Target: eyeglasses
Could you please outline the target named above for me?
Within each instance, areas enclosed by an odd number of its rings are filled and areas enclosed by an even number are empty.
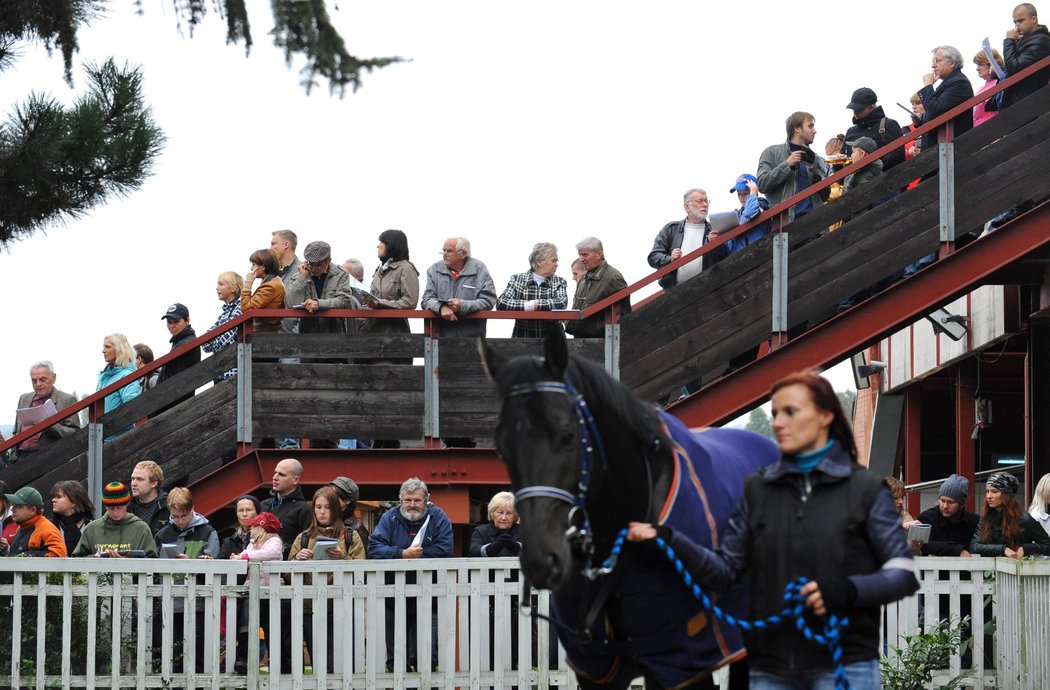
[[[691,200],[687,202],[687,205],[694,206],[709,205],[709,201],[705,199],[706,200]]]
[[[439,252],[443,255],[452,254],[458,253],[458,250],[454,249],[444,249],[444,248]]]

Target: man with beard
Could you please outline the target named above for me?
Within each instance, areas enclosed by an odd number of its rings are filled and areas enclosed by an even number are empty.
[[[921,547],[921,555],[948,556],[970,556],[968,548],[979,521],[979,516],[964,510],[968,495],[968,482],[966,478],[953,473],[940,487],[938,505],[928,509],[920,514],[917,522],[931,525],[929,541],[925,544],[912,543],[913,552]]]
[[[877,104],[877,94],[871,89],[864,86],[854,91],[850,102],[846,107],[854,112],[853,124],[846,132],[841,153],[852,154],[852,147],[848,143],[866,136],[876,142],[876,148],[880,148],[900,138],[903,134],[899,122],[887,117],[882,107]],[[883,171],[887,171],[905,160],[905,152],[903,146],[882,157]]]
[[[687,191],[683,197],[683,204],[686,214],[684,219],[667,223],[658,234],[647,259],[650,266],[655,269],[659,269],[693,251],[717,236],[717,230],[712,236],[711,222],[707,220],[709,205],[708,195],[704,189],[694,188]],[[711,263],[714,257],[709,255],[696,259],[675,271],[659,279],[660,287],[668,289],[700,273],[703,267],[703,262]]]
[[[830,171],[825,161],[810,148],[816,137],[815,120],[810,113],[799,111],[788,116],[785,125],[788,139],[785,143],[773,145],[765,149],[760,156],[757,168],[758,187],[764,192],[771,206],[775,206],[826,178]],[[817,208],[823,202],[822,195],[811,195],[789,209],[788,216],[789,223]]]
[[[451,522],[441,508],[428,503],[429,495],[426,483],[413,476],[401,485],[399,493],[400,506],[384,513],[368,541],[368,554],[371,559],[404,559],[447,558],[452,556],[453,539]],[[385,600],[386,668],[388,672],[393,669],[394,655],[394,625],[404,625],[406,634],[406,670],[418,667],[416,636],[416,603],[413,599],[406,602],[406,621],[395,621],[395,603],[393,597]],[[437,629],[436,600],[431,611],[431,670],[437,669]],[[406,584],[416,584],[415,573],[406,573]],[[387,573],[387,584],[393,584],[393,573]]]

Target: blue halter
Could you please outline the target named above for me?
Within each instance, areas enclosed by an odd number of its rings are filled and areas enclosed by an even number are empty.
[[[603,468],[607,466],[606,457],[599,432],[587,402],[566,375],[565,382],[545,381],[529,384],[520,384],[511,386],[504,398],[537,393],[551,393],[568,396],[572,402],[577,421],[580,440],[579,476],[575,495],[569,491],[558,487],[543,485],[525,486],[514,493],[516,501],[534,498],[549,498],[568,503],[571,507],[569,515],[569,526],[565,533],[566,540],[585,558],[585,566],[582,572],[589,579],[594,579],[604,572],[602,568],[592,568],[593,544],[591,528],[586,506],[591,470],[596,455]]]

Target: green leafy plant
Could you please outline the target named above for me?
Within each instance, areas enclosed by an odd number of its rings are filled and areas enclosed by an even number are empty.
[[[920,633],[903,638],[904,645],[892,647],[892,654],[880,659],[880,668],[884,690],[922,690],[932,682],[934,673],[939,670],[947,669],[952,655],[957,652],[962,653],[972,645],[972,639],[963,641],[963,633],[969,629],[969,616],[960,619],[940,621],[935,629],[928,633]],[[971,675],[968,671],[953,678],[938,687],[950,690],[961,687],[963,681]]]

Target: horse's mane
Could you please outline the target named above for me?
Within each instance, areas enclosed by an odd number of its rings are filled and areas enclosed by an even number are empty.
[[[643,402],[623,384],[612,377],[601,366],[587,359],[570,357],[568,371],[571,380],[587,401],[589,406],[594,410],[604,409],[609,414],[619,418],[621,424],[633,434],[648,442],[659,441],[664,448],[670,447],[669,440],[665,434],[655,407],[651,404]]]
[[[570,356],[567,371],[568,376],[574,387],[581,393],[597,417],[603,412],[618,419],[620,425],[647,443],[658,440],[667,448],[669,441],[665,435],[655,408],[650,404],[642,402],[624,385],[612,377],[599,365],[589,360]],[[511,359],[497,375],[496,381],[501,393],[505,395],[513,385],[539,382],[553,379],[542,357],[524,356]]]

